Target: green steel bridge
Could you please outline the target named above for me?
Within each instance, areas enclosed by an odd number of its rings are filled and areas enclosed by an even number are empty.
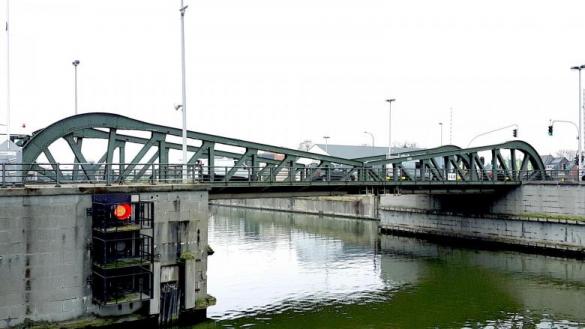
[[[52,184],[135,184],[172,183],[209,184],[212,193],[328,191],[361,191],[366,189],[437,190],[477,190],[510,188],[531,180],[543,180],[547,178],[542,159],[530,144],[517,140],[498,144],[463,149],[453,145],[398,154],[348,159],[192,131],[187,131],[189,160],[186,167],[168,162],[171,154],[179,155],[182,149],[180,129],[145,122],[112,113],[86,113],[65,118],[22,139],[22,165],[4,165],[0,168],[2,177],[10,176],[21,185]],[[92,163],[86,159],[100,156],[99,160]],[[1,179],[2,185],[6,185],[7,179]]]

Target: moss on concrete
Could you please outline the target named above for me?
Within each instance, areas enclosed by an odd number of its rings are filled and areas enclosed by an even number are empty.
[[[535,218],[549,219],[558,220],[564,220],[581,221],[585,221],[585,216],[581,215],[563,214],[541,213],[523,213],[515,215],[522,218],[526,218],[530,219]]]

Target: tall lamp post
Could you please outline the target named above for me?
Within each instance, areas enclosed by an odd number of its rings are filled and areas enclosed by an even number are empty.
[[[329,140],[330,136],[323,136],[323,137],[325,141],[325,151],[328,155],[328,138]]]
[[[370,135],[370,136],[372,140],[372,152],[374,151],[375,145],[375,141],[373,133],[366,131],[364,131],[364,133]],[[374,155],[373,153],[372,155]]]
[[[186,114],[187,110],[186,97],[186,74],[185,51],[185,41],[184,20],[185,12],[189,5],[185,6],[183,0],[181,0],[180,17],[181,15],[181,57],[182,79],[182,102],[181,106],[182,110],[182,159],[183,157],[182,165],[183,163],[182,174],[184,184],[187,180],[187,165],[188,161],[187,156],[187,138],[186,121],[187,119]]]
[[[440,127],[440,146],[443,146],[443,123],[441,122],[438,123]]]
[[[390,158],[392,153],[392,148],[391,129],[391,106],[392,102],[396,101],[396,99],[386,99],[386,103],[387,101],[389,105],[389,134],[388,153],[388,157],[386,158]]]
[[[74,99],[75,115],[79,114],[78,113],[78,73],[77,68],[80,63],[80,61],[79,60],[75,60],[71,63],[74,67]]]
[[[509,125],[492,130],[485,132],[484,132],[473,137],[468,144],[467,147],[470,147],[474,140],[482,136],[484,136],[492,133],[511,128],[515,128],[513,130],[513,137],[517,137],[519,126],[518,124],[513,124]]]
[[[582,128],[582,123],[583,125],[582,116],[582,98],[581,75],[581,70],[585,69],[585,65],[581,65],[579,66],[575,66],[571,67],[571,70],[577,70],[578,72],[578,79],[579,79],[578,83],[579,93],[578,91],[579,97],[579,110],[578,108],[579,113],[578,136],[579,148],[578,161],[579,159],[578,166],[578,171],[579,181],[581,181],[581,159],[582,153],[581,155],[582,135],[583,137]]]
[[[6,24],[5,28],[6,34],[6,134],[8,143],[7,144],[7,148],[10,149],[10,142],[11,128],[10,123],[11,119],[10,116],[11,104],[10,97],[11,93],[10,86],[11,79],[10,78],[10,32],[9,28],[10,6],[10,1],[6,0]]]

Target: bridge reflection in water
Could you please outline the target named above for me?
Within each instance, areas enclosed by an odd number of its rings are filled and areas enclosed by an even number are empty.
[[[478,250],[439,245],[411,238],[377,235],[377,222],[230,208],[213,207],[209,230],[211,244],[216,251],[209,264],[209,291],[218,297],[218,305],[210,309],[208,315],[219,323],[207,323],[195,327],[242,326],[289,328],[350,328],[501,327],[552,327],[579,328],[585,325],[585,307],[581,301],[585,299],[585,266],[582,261],[508,251]]]

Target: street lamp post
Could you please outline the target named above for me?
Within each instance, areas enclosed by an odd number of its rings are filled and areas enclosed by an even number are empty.
[[[386,99],[386,103],[387,101],[389,105],[389,134],[388,153],[388,158],[390,158],[392,153],[392,148],[391,129],[391,106],[392,102],[396,101],[396,99]]]
[[[468,144],[467,147],[471,147],[470,146],[473,142],[473,141],[479,137],[484,136],[491,133],[503,130],[510,128],[515,128],[517,134],[519,128],[518,124],[512,124],[510,125],[509,125],[499,128],[485,132],[484,132],[473,137]]]
[[[75,60],[71,63],[74,67],[74,99],[75,115],[79,114],[78,113],[78,81],[77,68],[80,63],[80,61],[79,60]]]
[[[440,127],[440,146],[443,146],[443,123],[441,122],[438,123]]]
[[[181,57],[182,79],[182,102],[181,106],[182,110],[182,159],[183,157],[182,165],[183,163],[182,174],[183,182],[187,182],[187,165],[188,161],[187,156],[187,137],[186,122],[187,118],[186,115],[187,111],[186,96],[186,74],[185,51],[185,41],[184,20],[185,12],[189,5],[185,6],[183,0],[181,0],[180,17],[181,15]]]
[[[582,120],[582,99],[581,74],[581,70],[585,69],[585,65],[576,66],[570,68],[578,71],[578,86],[579,90],[578,94],[579,98],[579,107],[578,109],[579,113],[578,136],[579,147],[578,156],[579,161],[578,164],[578,171],[579,181],[581,181],[581,165],[580,161],[582,156],[581,151],[582,139],[583,135],[582,128],[583,121]]]
[[[6,24],[5,28],[6,34],[6,134],[8,143],[6,147],[10,149],[10,145],[11,125],[10,126],[11,119],[10,115],[11,107],[11,102],[10,98],[11,94],[10,86],[11,82],[10,73],[10,32],[9,28],[10,8],[10,1],[6,0]]]
[[[323,136],[323,137],[325,141],[325,151],[328,155],[328,138],[329,140],[330,136]]]
[[[375,141],[373,133],[366,131],[364,131],[364,133],[370,135],[372,140],[372,152],[374,151],[375,145]],[[373,153],[372,155],[374,155]]]

